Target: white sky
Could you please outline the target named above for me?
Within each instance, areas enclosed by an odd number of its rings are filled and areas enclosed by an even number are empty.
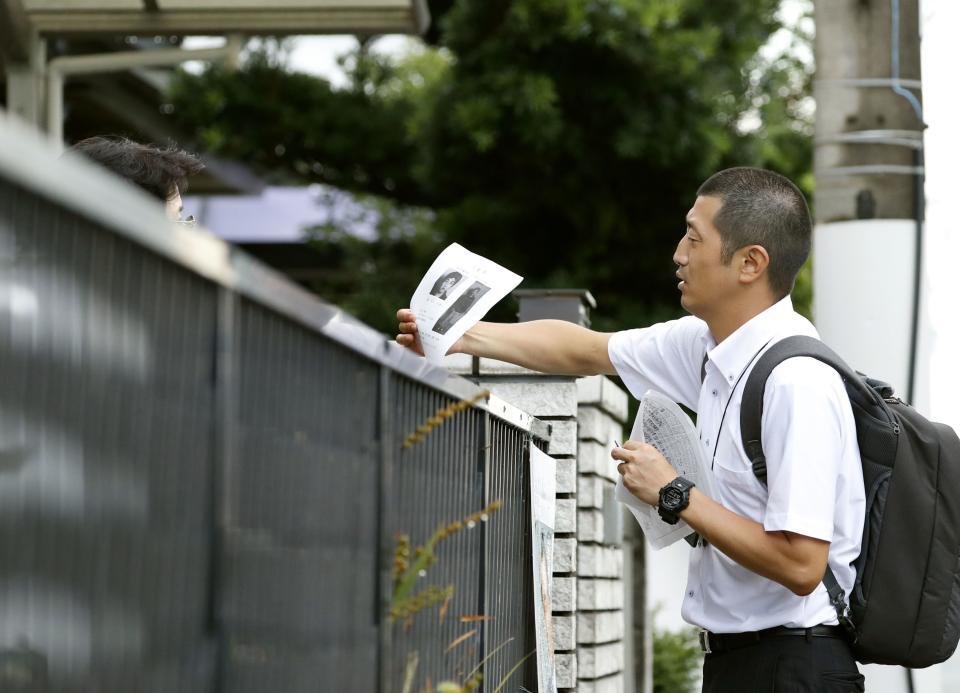
[[[797,26],[812,33],[814,28],[812,17],[804,19],[803,14],[812,8],[812,0],[782,0],[779,15],[784,24],[788,26]],[[771,58],[782,53],[788,49],[790,45],[791,35],[789,31],[782,29],[773,34],[768,41],[761,49],[761,54],[767,58]],[[806,63],[813,63],[812,46],[810,50],[805,50],[800,53]]]
[[[347,82],[346,75],[336,60],[357,48],[358,42],[353,35],[310,35],[291,37],[290,42],[292,47],[289,57],[289,65],[293,70],[312,74],[326,78],[334,87],[344,87]],[[384,35],[375,40],[372,47],[372,51],[393,55],[401,55],[419,40],[406,35]],[[194,49],[223,46],[226,38],[220,36],[194,36],[184,38],[183,48]],[[186,63],[185,68],[189,70],[201,70],[201,63]]]

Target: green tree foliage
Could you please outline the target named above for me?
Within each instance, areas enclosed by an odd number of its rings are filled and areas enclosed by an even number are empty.
[[[394,308],[404,305],[435,251],[454,240],[525,275],[525,287],[588,287],[600,302],[594,325],[606,330],[677,315],[679,308],[671,257],[698,184],[718,167],[739,164],[767,165],[797,179],[809,170],[809,135],[797,106],[807,94],[808,80],[802,66],[758,60],[757,50],[777,27],[777,0],[436,0],[430,4],[435,21],[429,36],[434,41],[400,59],[386,59],[362,47],[346,59],[350,87],[337,89],[322,79],[287,71],[277,51],[258,51],[238,73],[214,67],[199,75],[180,72],[170,96],[181,125],[194,130],[203,148],[252,163],[277,181],[322,182],[366,196],[416,218],[398,230],[381,223],[377,240],[351,240],[345,229],[321,228],[314,233],[318,262],[331,277],[317,291],[382,329],[392,330]],[[744,133],[745,118],[757,123]],[[511,319],[507,308],[496,317]]]

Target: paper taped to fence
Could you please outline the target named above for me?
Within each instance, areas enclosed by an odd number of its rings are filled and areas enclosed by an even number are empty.
[[[712,470],[692,421],[677,404],[661,393],[650,390],[642,398],[631,434],[631,440],[648,443],[660,451],[680,475],[694,483],[700,491],[715,498]],[[660,518],[656,508],[641,501],[634,496],[623,486],[622,477],[617,477],[616,498],[627,506],[642,528],[645,537],[652,548],[659,549],[669,545],[692,533],[692,529],[682,520],[675,525],[669,525]]]
[[[538,688],[539,693],[557,693],[554,660],[554,651],[552,617],[552,595],[556,509],[556,461],[540,450],[531,441],[530,450],[531,517],[534,618],[537,656]]]
[[[453,344],[497,303],[518,285],[523,278],[492,261],[469,251],[454,242],[441,252],[421,281],[410,302],[410,307],[416,315],[419,336],[426,358],[438,364]]]

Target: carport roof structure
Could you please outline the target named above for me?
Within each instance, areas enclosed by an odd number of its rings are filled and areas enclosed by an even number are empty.
[[[311,34],[378,34],[393,33],[422,34],[428,26],[429,16],[425,0],[0,0],[0,42],[7,44],[7,59],[24,59],[28,48],[28,37],[33,31],[45,36],[106,35],[169,35],[234,33],[258,35]]]
[[[382,34],[424,34],[431,22],[426,0],[0,0],[0,108],[5,108],[38,127],[46,127],[55,143],[62,139],[64,98],[69,110],[68,132],[72,141],[95,131],[128,133],[144,141],[183,140],[158,113],[161,95],[156,83],[158,71],[148,76],[143,68],[148,65],[172,67],[177,61],[193,59],[225,59],[245,36],[331,34],[377,35]],[[204,52],[162,49],[153,51],[130,50],[120,37],[167,37],[176,46],[176,38],[191,35],[225,35],[241,40],[224,49],[207,51],[222,56],[200,55]],[[207,172],[197,177],[195,189],[207,192],[256,191],[263,185],[234,161],[217,167],[210,156]],[[64,77],[70,75],[69,93],[64,97]]]

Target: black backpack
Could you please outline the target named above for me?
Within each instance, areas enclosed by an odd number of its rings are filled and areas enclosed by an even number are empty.
[[[857,373],[821,341],[810,337],[796,336],[781,340],[761,356],[745,383],[740,417],[742,442],[757,478],[766,486],[766,466],[761,444],[761,422],[764,391],[769,374],[783,360],[799,356],[812,357],[833,367],[844,381],[855,419],[866,493],[866,513],[861,552],[855,563],[856,581],[848,601],[828,566],[823,580],[841,623],[847,629],[856,659],[864,663],[896,664],[916,669],[947,660],[956,649],[960,635],[960,440],[949,426],[931,422],[895,396],[890,386]]]

